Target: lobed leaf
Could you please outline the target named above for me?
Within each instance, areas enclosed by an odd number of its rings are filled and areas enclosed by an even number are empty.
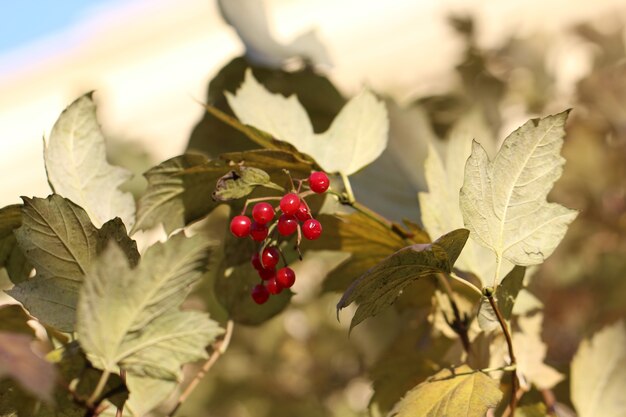
[[[120,190],[119,186],[131,178],[132,174],[125,169],[110,165],[106,158],[105,139],[96,118],[96,107],[90,92],[77,99],[62,112],[52,129],[44,150],[44,159],[49,182],[54,192],[71,200],[84,209],[95,226],[99,227],[107,221],[116,217],[120,217],[128,229],[133,227],[135,220],[135,203],[131,194]]]
[[[490,161],[482,146],[474,141],[471,155],[466,164],[464,185],[461,189],[460,202],[465,224],[474,240],[493,251],[499,260],[506,259],[518,265],[527,266],[542,263],[553,251],[578,213],[555,203],[547,203],[546,198],[555,181],[560,177],[564,160],[559,154],[563,143],[564,127],[568,111],[545,118],[530,120],[507,137],[494,160]],[[498,284],[496,276],[494,285]]]
[[[579,417],[601,416],[606,417],[620,417],[626,415],[626,398],[622,390],[626,384],[626,333],[626,327],[623,321],[619,321],[606,327],[581,343],[573,359],[571,366],[571,398]]]
[[[499,389],[497,381],[478,371],[473,371],[466,364],[452,370],[445,369],[434,375],[431,380],[421,383],[407,393],[404,397],[394,408],[392,415],[399,417],[446,417],[450,416],[461,417],[484,417],[489,409],[495,408],[498,404],[502,397],[502,393]]]
[[[441,271],[449,274],[467,239],[469,232],[464,229],[458,229],[443,236],[431,244],[417,244],[406,247],[389,256],[369,270],[354,282],[346,291],[340,300],[337,306],[338,311],[356,301],[359,305],[351,322],[351,329],[365,319],[374,316],[395,302],[401,291],[409,284],[415,280]]]
[[[205,269],[210,246],[208,241],[198,236],[187,238],[178,233],[164,243],[157,243],[149,248],[136,268],[131,269],[123,252],[116,244],[110,244],[97,260],[85,279],[78,305],[77,329],[79,340],[89,359],[97,368],[107,371],[116,371],[118,366],[135,375],[174,380],[179,378],[181,364],[206,357],[205,347],[223,331],[205,315],[195,312],[182,312],[177,309]]]
[[[254,77],[248,69],[243,83],[236,94],[226,93],[228,103],[242,123],[253,126],[272,135],[278,139],[289,143],[305,154],[310,155],[326,172],[340,172],[346,175],[351,175],[378,158],[387,146],[388,120],[386,108],[373,94],[365,90],[348,102],[339,113],[326,132],[319,134],[314,133],[311,122],[304,108],[294,96],[286,97],[268,92]]]
[[[520,291],[522,289],[526,267],[516,265],[504,278],[500,284],[495,290],[495,299],[499,309],[505,320],[510,320],[515,302]],[[488,299],[482,295],[477,317],[478,323],[481,329],[487,332],[490,332],[500,327],[497,317]]]
[[[112,237],[123,245],[125,256],[135,263],[139,256],[135,242],[128,238],[123,223],[118,218],[108,222],[99,230],[94,227],[85,211],[69,200],[54,194],[45,199],[37,198],[23,198],[24,204],[22,211],[23,224],[15,232],[18,243],[26,258],[36,269],[35,277],[25,280],[6,292],[25,306],[31,314],[43,322],[66,332],[73,331],[78,293],[85,274],[90,268],[98,253]]]

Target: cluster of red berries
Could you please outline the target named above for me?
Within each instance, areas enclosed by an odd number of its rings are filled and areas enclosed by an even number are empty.
[[[233,235],[240,238],[250,236],[253,241],[270,243],[272,239],[270,235],[276,229],[281,236],[286,237],[298,232],[298,245],[300,240],[300,234],[310,241],[320,238],[322,231],[322,227],[319,221],[314,219],[304,197],[311,192],[320,194],[325,192],[329,187],[330,183],[328,176],[323,172],[311,172],[307,180],[301,180],[297,191],[290,192],[281,197],[279,205],[276,209],[266,202],[256,203],[252,209],[252,219],[245,214],[246,207],[242,214],[234,217],[230,224],[230,230]],[[279,248],[274,245],[263,244],[260,253],[256,251],[251,260],[252,266],[256,269],[262,281],[253,288],[251,295],[256,304],[264,304],[268,299],[270,294],[278,294],[285,288],[289,288],[294,284],[296,276],[294,271],[286,266],[277,270],[281,254]],[[310,192],[299,193],[300,188],[303,182],[308,182]],[[281,215],[275,220],[276,211],[282,211]]]

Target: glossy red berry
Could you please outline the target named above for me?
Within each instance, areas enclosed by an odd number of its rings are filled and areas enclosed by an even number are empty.
[[[297,219],[301,222],[304,222],[312,217],[309,208],[304,201],[301,201],[297,211],[296,214]]]
[[[257,270],[259,270],[263,269],[263,266],[261,264],[260,258],[258,252],[256,252],[252,255],[251,259],[251,263],[253,267]]]
[[[257,223],[258,222],[253,222],[250,229],[250,235],[252,239],[259,242],[262,241],[267,237],[268,233],[268,228],[266,225]]]
[[[306,220],[302,226],[302,233],[306,239],[311,240],[315,240],[320,237],[322,232],[322,228],[321,224],[318,220],[314,219]]]
[[[319,171],[315,171],[310,174],[309,179],[309,185],[310,189],[316,193],[323,193],[329,188],[330,182],[328,176],[323,172]]]
[[[295,282],[296,277],[295,273],[292,269],[288,267],[283,268],[279,269],[276,275],[276,279],[277,283],[281,285],[281,287],[286,288],[290,288]]]
[[[278,263],[280,259],[280,253],[276,247],[272,246],[264,249],[261,255],[261,263],[265,269],[270,269],[275,267]]]
[[[270,222],[274,217],[274,208],[268,203],[266,202],[256,203],[252,210],[252,216],[256,223],[264,225]]]
[[[284,214],[289,215],[295,215],[298,209],[300,204],[300,200],[297,194],[293,193],[289,193],[284,195],[280,201],[280,208]]]
[[[266,281],[271,279],[275,277],[277,272],[275,268],[270,268],[266,269],[262,268],[257,270],[259,275],[262,280]]]
[[[282,291],[283,287],[277,282],[276,278],[272,278],[266,282],[266,286],[267,290],[269,293],[274,295],[278,294]]]
[[[269,292],[267,288],[263,285],[261,284],[257,284],[252,290],[251,295],[254,301],[258,304],[263,304],[268,300],[269,296]]]
[[[250,232],[251,222],[250,218],[244,215],[239,215],[232,218],[230,225],[230,230],[233,235],[240,238],[246,237]]]
[[[277,228],[279,233],[284,236],[288,236],[294,233],[297,229],[298,223],[296,217],[289,215],[284,214],[279,217]]]

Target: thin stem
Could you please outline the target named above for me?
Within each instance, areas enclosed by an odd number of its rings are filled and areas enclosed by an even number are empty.
[[[352,204],[356,202],[354,195],[348,176],[341,172],[339,173],[342,179],[349,203]]]
[[[542,389],[541,392],[545,404],[547,409],[548,415],[552,416],[556,416],[556,402],[557,404],[556,398],[553,391],[550,389]]]
[[[487,289],[487,287],[483,293],[488,300],[496,316],[504,334],[506,341],[511,362],[511,365],[516,365],[516,360],[514,352],[511,334],[507,324],[498,306],[493,297],[493,289]],[[511,399],[509,407],[510,409],[510,415],[514,415],[515,409],[517,405],[517,392],[519,388],[518,383],[516,370],[512,370],[512,382]]]
[[[447,380],[454,377],[470,375],[478,373],[485,373],[505,371],[505,372],[510,371],[514,371],[517,367],[514,365],[506,365],[508,366],[495,367],[487,368],[472,370],[464,372],[453,372],[451,376],[444,377],[440,378],[429,378],[428,381],[431,382],[435,382],[443,380]]]
[[[483,295],[481,290],[473,284],[470,282],[458,276],[453,272],[449,274],[450,277],[456,281],[466,286],[476,293],[477,295],[481,296]]]
[[[470,342],[468,332],[468,321],[462,317],[459,309],[454,297],[454,294],[446,276],[442,273],[436,274],[438,281],[448,297],[453,310],[454,318],[453,322],[448,322],[448,324],[455,332],[459,337],[466,353],[470,355],[471,351]]]
[[[168,417],[174,416],[184,402],[191,394],[203,378],[219,358],[227,349],[233,334],[234,322],[230,319],[226,326],[226,330],[223,338],[213,344],[213,352],[191,382],[185,389],[181,395],[180,395],[176,405],[168,415]]]
[[[279,200],[283,197],[259,197],[257,198],[247,199],[241,212],[241,215],[245,215],[245,213],[249,204],[252,203],[270,200]]]
[[[93,392],[87,401],[87,404],[91,406],[96,402],[102,393],[110,375],[110,371],[107,370],[103,371],[99,380]]]
[[[493,287],[496,288],[498,284],[498,280],[500,272],[501,266],[501,262],[502,258],[500,254],[496,254],[496,259],[495,272],[493,284]]]
[[[526,391],[522,387],[518,388],[515,394],[516,401],[519,402],[519,401],[522,397]],[[510,408],[506,408],[508,409],[505,409],[501,417],[509,417],[513,416],[513,415]]]

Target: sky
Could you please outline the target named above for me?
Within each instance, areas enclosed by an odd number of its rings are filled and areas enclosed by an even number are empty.
[[[114,0],[25,0],[18,1],[14,0],[0,0],[0,55],[21,47],[39,39],[58,32],[75,23],[95,8],[111,2]]]

